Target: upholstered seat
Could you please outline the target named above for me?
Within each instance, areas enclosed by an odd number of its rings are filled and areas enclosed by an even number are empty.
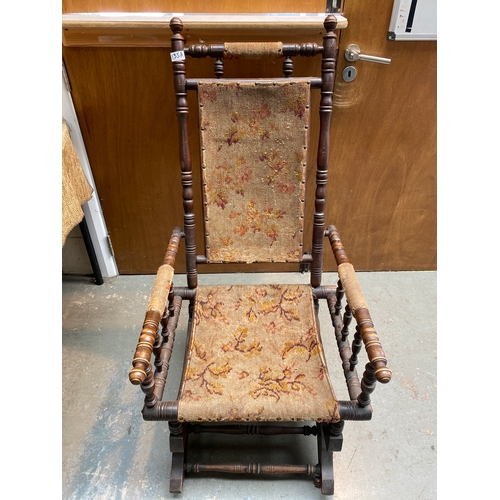
[[[267,285],[263,286],[199,286],[197,291],[193,325],[179,401],[179,421],[318,421],[337,422],[339,418],[337,405],[326,365],[315,313],[312,291],[310,285]]]

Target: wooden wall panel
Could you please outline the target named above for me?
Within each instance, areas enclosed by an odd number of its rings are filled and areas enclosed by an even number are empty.
[[[162,246],[166,249],[172,225],[182,223],[182,206],[169,204],[168,199],[177,199],[180,176],[176,161],[172,166],[171,160],[178,156],[178,148],[172,140],[166,140],[175,131],[175,111],[166,98],[173,93],[172,83],[164,77],[168,72],[167,54],[161,49],[150,49],[142,55],[133,49],[92,49],[78,48],[70,51],[62,50],[72,87],[72,93],[104,215],[115,251],[119,273],[142,273],[158,267],[164,250],[155,249],[151,258],[152,247]],[[164,242],[156,244],[151,237],[152,233]],[[162,171],[170,174],[161,175]]]
[[[347,0],[345,13],[350,26],[342,32],[338,71],[348,64],[343,57],[343,50],[348,43],[356,43],[367,53],[393,58],[389,67],[357,61],[358,79],[348,84],[337,77],[336,84],[326,222],[337,225],[352,262],[358,270],[436,269],[436,44],[432,42],[387,42],[386,36],[392,2],[367,3],[360,0]],[[73,91],[73,97],[120,273],[125,274],[154,273],[161,261],[172,228],[183,223],[174,96],[169,51],[163,48],[62,48]],[[62,12],[120,11],[198,11],[193,2],[181,2],[64,0]],[[224,1],[204,4],[205,12],[235,12],[239,4]],[[195,196],[199,253],[202,253],[201,198],[198,189]],[[219,266],[208,268],[214,272],[245,270],[257,271],[270,266]],[[282,65],[267,61],[258,69],[261,75],[280,75]],[[268,0],[252,2],[252,12],[279,11]],[[301,11],[303,2],[292,1],[279,4],[280,11]],[[311,73],[310,60],[298,58],[297,75]],[[209,61],[197,61],[198,69],[187,76],[199,76],[212,69]],[[336,269],[329,251],[325,255],[325,270]],[[306,6],[309,12],[325,9],[322,1]],[[190,124],[193,139],[197,138],[196,117],[191,115]],[[296,265],[273,266],[276,270],[296,270]],[[180,252],[177,268],[181,273],[184,269],[184,257]],[[307,213],[313,210],[309,189]],[[317,136],[317,122],[312,124],[312,134]],[[197,163],[197,149],[193,148],[195,167]],[[315,179],[312,175],[307,185],[311,188]],[[199,175],[195,172],[195,184],[199,185]],[[314,154],[309,169],[314,170]],[[245,77],[245,68],[237,76]]]
[[[370,270],[434,270],[437,264],[437,196],[436,192],[437,126],[436,108],[437,94],[437,71],[436,42],[389,42],[386,37],[391,14],[392,2],[368,3],[361,0],[347,0],[345,12],[350,26],[341,32],[341,50],[338,62],[334,104],[334,119],[331,134],[333,152],[330,164],[326,220],[337,225],[350,258],[357,269]],[[358,77],[348,84],[339,77],[342,69],[349,64],[342,53],[351,42],[360,46],[362,53],[391,58],[391,65],[385,65],[356,61]],[[334,267],[332,257],[327,255],[326,268]]]
[[[278,2],[273,2],[269,0],[254,0],[245,3],[232,0],[210,0],[202,2],[189,0],[62,0],[62,13],[104,12],[168,12],[233,13],[243,12],[248,13],[278,12],[282,13],[289,12],[321,12],[325,10],[326,0],[310,0],[306,2],[298,0],[282,0]]]

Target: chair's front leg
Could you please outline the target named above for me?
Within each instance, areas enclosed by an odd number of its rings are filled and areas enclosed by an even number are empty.
[[[176,421],[169,422],[170,438],[170,450],[172,453],[172,459],[169,491],[172,493],[181,493],[182,491],[185,471],[185,466],[187,451],[188,428],[188,424]]]
[[[317,422],[318,431],[317,436],[318,453],[319,467],[320,465],[319,474],[315,479],[315,486],[320,487],[323,495],[334,495],[334,479],[333,456],[333,452],[330,448],[330,438],[331,438],[327,422],[326,423]]]

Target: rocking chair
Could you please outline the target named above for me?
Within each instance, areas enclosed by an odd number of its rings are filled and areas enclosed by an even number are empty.
[[[143,419],[169,421],[172,461],[170,492],[181,492],[185,473],[201,473],[308,474],[325,495],[333,494],[333,452],[342,450],[342,432],[345,420],[368,420],[373,416],[370,397],[378,381],[387,384],[392,377],[365,300],[336,228],[330,225],[325,229],[324,213],[328,167],[329,135],[337,48],[335,15],[325,18],[323,44],[243,43],[185,46],[180,18],[171,19],[173,67],[179,129],[184,211],[184,229],[175,228],[157,274],[130,373],[130,381],[145,393]],[[188,462],[188,436],[194,432],[271,435],[300,434],[317,436],[319,464],[197,463]],[[310,267],[310,285],[252,285],[198,286],[197,265],[216,263],[251,263],[256,262],[280,263],[291,262]],[[205,253],[199,256],[196,243],[192,168],[188,132],[188,90],[196,91],[199,116]],[[311,91],[320,91],[320,122],[312,244],[308,253],[304,248],[305,209]],[[327,302],[350,400],[336,399],[321,340],[317,316],[320,299]],[[182,377],[177,401],[162,401],[181,308],[184,299],[189,303],[188,338]],[[284,58],[284,79],[223,79],[224,59],[243,59]],[[215,79],[186,79],[185,58],[215,57]],[[322,56],[321,77],[292,78],[292,55],[309,57]],[[339,279],[337,286],[321,285],[324,237],[328,239],[337,262]],[[187,287],[174,287],[172,282],[176,257],[181,239],[185,240],[187,276]],[[363,343],[369,359],[360,382],[356,368]],[[348,341],[349,325],[353,317],[357,323],[352,345]],[[301,426],[296,422],[314,422],[314,426]],[[342,301],[345,294],[346,304],[342,315]],[[150,365],[153,353],[155,369]]]

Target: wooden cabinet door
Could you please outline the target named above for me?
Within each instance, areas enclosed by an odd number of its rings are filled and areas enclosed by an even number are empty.
[[[326,215],[326,223],[337,225],[352,262],[358,270],[436,269],[436,42],[388,42],[387,36],[393,1],[371,2],[346,0],[344,10],[350,26],[341,32],[331,137],[332,141]],[[157,272],[173,226],[183,226],[183,212],[172,72],[168,48],[160,47],[63,47],[63,57],[71,84],[74,102],[120,274],[145,274]],[[122,0],[64,0],[62,12],[125,11],[161,11],[198,12],[200,6],[189,1],[173,2]],[[368,54],[392,58],[389,66],[357,61],[358,77],[348,84],[341,79],[341,71],[348,63],[342,54],[349,43],[356,43]],[[243,10],[252,12],[299,12],[304,9],[303,1],[291,0],[277,4],[265,0],[257,0]],[[204,12],[237,12],[240,4],[230,1],[204,3]],[[199,252],[203,253],[203,235],[200,192],[195,194]],[[297,73],[317,72],[316,62],[304,58],[297,65]],[[259,66],[262,76],[280,74],[269,62]],[[326,2],[315,0],[306,6],[309,12],[322,12]],[[208,267],[217,272],[241,270],[241,265]],[[325,257],[325,270],[335,270],[334,260],[327,250]],[[180,253],[176,266],[179,272],[185,271],[184,256]],[[196,121],[193,115],[190,124],[195,145],[197,137]],[[297,265],[274,266],[275,270],[295,270]],[[244,266],[244,271],[258,271],[261,265]],[[195,172],[194,182],[200,184],[199,174]],[[200,272],[207,271],[207,266],[200,266]],[[194,164],[197,152],[194,146]]]

